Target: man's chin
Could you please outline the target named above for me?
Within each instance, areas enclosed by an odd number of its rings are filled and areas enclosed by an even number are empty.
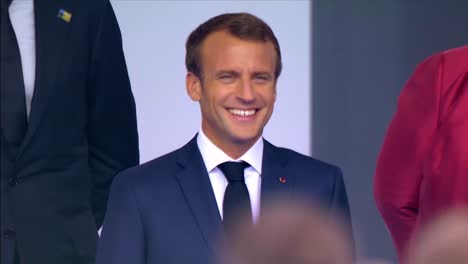
[[[232,138],[232,142],[235,144],[240,146],[253,145],[261,135],[262,134],[257,134],[255,135],[238,135]]]

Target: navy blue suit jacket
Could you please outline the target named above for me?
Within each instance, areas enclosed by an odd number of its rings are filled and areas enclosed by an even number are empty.
[[[97,254],[97,264],[125,264],[162,263],[166,264],[193,263],[205,264],[214,262],[217,240],[222,233],[223,227],[207,171],[197,145],[196,137],[187,144],[178,150],[139,166],[129,169],[118,175],[112,186],[109,203]],[[338,168],[287,149],[275,147],[265,140],[262,168],[261,204],[272,194],[304,195],[327,208],[341,213],[350,226],[348,201],[341,173]],[[279,181],[280,176],[287,179],[286,184]]]
[[[3,126],[0,130],[0,264],[13,264],[15,252],[19,254],[21,264],[94,264],[98,236],[97,231],[103,222],[112,179],[121,171],[139,163],[138,139],[135,104],[131,89],[122,47],[121,33],[109,0],[34,0],[35,51],[35,83],[27,131],[20,145],[14,146],[4,138]],[[57,16],[61,9],[69,12],[72,17],[68,22]]]

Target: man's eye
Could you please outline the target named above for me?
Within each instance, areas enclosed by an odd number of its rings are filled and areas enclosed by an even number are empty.
[[[235,75],[231,74],[222,74],[218,76],[218,80],[220,80],[222,82],[227,84],[228,83],[233,83],[235,80]]]
[[[259,76],[255,76],[254,79],[255,80],[261,82],[265,82],[270,80],[270,77],[265,75],[257,75]]]
[[[220,75],[219,78],[222,79],[229,79],[233,78],[233,76],[229,74],[223,74],[225,75]]]

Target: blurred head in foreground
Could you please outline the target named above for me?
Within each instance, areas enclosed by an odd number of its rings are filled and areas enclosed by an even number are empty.
[[[334,217],[318,208],[299,201],[279,200],[262,208],[262,213],[258,222],[254,226],[240,222],[231,240],[224,243],[220,263],[225,264],[309,264],[319,263],[324,264],[342,264],[353,263],[354,253],[350,239],[348,235]]]
[[[468,208],[453,209],[441,215],[425,227],[421,231],[411,243],[406,263],[411,264],[434,264],[438,263],[449,264],[463,264],[468,263]]]

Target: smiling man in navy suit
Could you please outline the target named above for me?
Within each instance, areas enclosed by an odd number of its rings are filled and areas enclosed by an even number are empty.
[[[249,212],[254,224],[261,213],[260,206],[275,194],[305,198],[321,205],[332,213],[343,218],[350,229],[349,207],[340,169],[290,150],[274,146],[262,138],[262,132],[272,114],[276,97],[276,84],[281,71],[281,54],[279,44],[270,27],[260,19],[248,13],[221,14],[203,23],[189,35],[186,45],[186,86],[189,97],[200,104],[202,118],[201,131],[182,148],[137,167],[126,171],[119,175],[113,185],[97,257],[97,264],[192,263],[214,263],[217,239],[228,238],[231,225],[237,221],[239,209]]]

